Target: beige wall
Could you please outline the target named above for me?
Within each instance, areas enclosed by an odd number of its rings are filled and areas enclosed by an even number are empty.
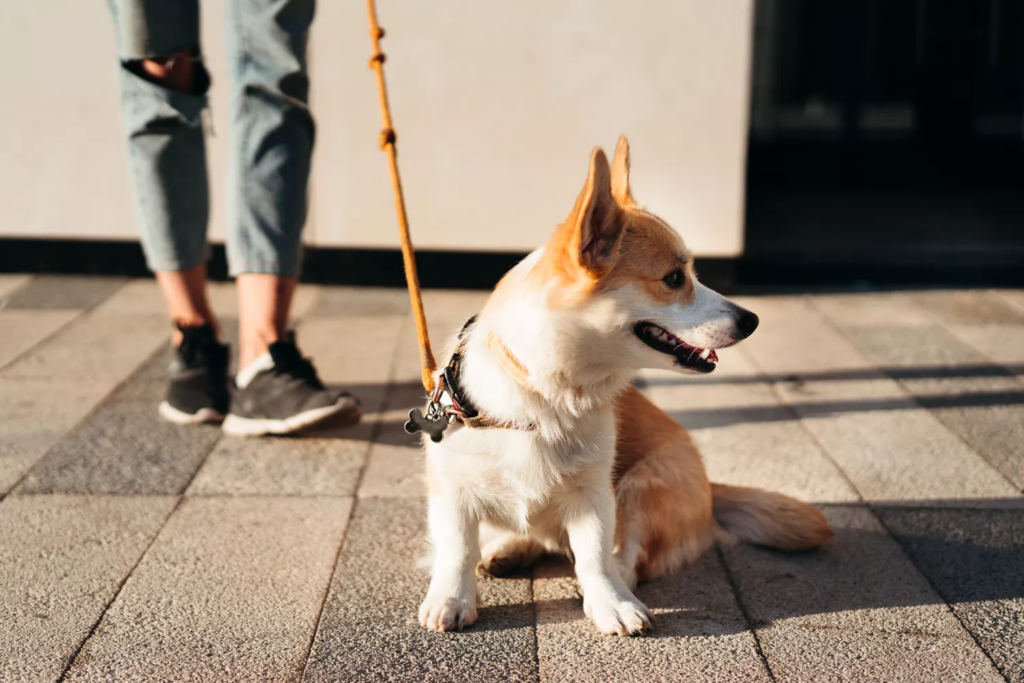
[[[698,0],[473,2],[468,0],[427,3],[380,0],[379,16],[386,30],[387,71],[414,239],[422,247],[527,251],[537,246],[568,211],[585,177],[588,153],[595,144],[610,149],[621,131],[632,139],[635,196],[676,226],[699,255],[731,256],[742,251],[742,207],[752,0],[709,3]],[[116,96],[113,37],[104,2],[97,0],[5,0],[0,6],[0,51],[19,68],[0,71],[0,234],[131,238],[135,231]],[[397,243],[387,166],[376,142],[380,125],[372,74],[367,68],[369,42],[363,2],[320,0],[312,47],[313,108],[319,122],[308,243],[335,246],[391,246]],[[223,235],[222,171],[228,126],[220,2],[204,2],[204,47],[214,75],[211,169],[214,179],[214,238]]]

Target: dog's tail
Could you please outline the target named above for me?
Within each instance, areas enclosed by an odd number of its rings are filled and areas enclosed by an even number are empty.
[[[790,551],[805,550],[819,546],[833,537],[834,533],[820,511],[812,506],[784,495],[753,488],[712,483],[713,514],[717,522],[727,532],[719,541],[731,542],[738,539]]]

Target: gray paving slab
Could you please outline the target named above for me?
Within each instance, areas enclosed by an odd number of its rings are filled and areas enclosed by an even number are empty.
[[[308,317],[355,317],[394,316],[401,317],[407,314],[410,309],[409,293],[404,288],[352,287],[330,287],[322,290],[317,300],[308,312]]]
[[[910,557],[990,655],[1005,677],[1012,681],[1024,680],[1024,512],[1016,510],[913,510],[902,508],[880,508],[879,514]]]
[[[687,429],[702,452],[711,481],[769,489],[807,501],[822,502],[857,501],[858,493],[801,423],[796,411],[783,403],[763,379],[752,361],[739,349],[721,350],[719,366],[712,375],[700,377],[688,376],[662,371],[644,373],[646,395]]]
[[[836,538],[820,550],[799,554],[789,554],[742,544],[723,553],[741,600],[756,627],[761,646],[777,681],[1003,681],[994,665],[868,509],[848,506],[826,506],[826,515],[837,532]]]
[[[756,309],[763,320],[757,332],[742,347],[765,373],[780,380],[774,385],[782,398],[798,412],[805,426],[839,466],[867,501],[900,500],[912,504],[947,504],[950,500],[970,501],[974,504],[1001,505],[1022,499],[1018,490],[996,469],[946,427],[929,410],[918,405],[899,383],[885,375],[874,363],[828,323],[804,298],[765,297],[744,303]]]
[[[169,344],[165,350],[153,356],[138,373],[113,392],[89,417],[58,441],[27,475],[17,489],[22,493],[181,494],[221,435],[220,427],[212,425],[197,425],[186,428],[165,421],[158,415],[157,407],[167,391],[164,373],[172,353]]]
[[[359,499],[326,602],[304,680],[315,683],[335,681],[536,681],[537,677],[534,614],[529,578],[486,580],[480,582],[481,605],[477,624],[462,633],[434,633],[419,626],[416,614],[429,582],[427,574],[415,565],[426,549],[424,539],[426,510],[422,500],[381,499]]]
[[[986,459],[1019,489],[1024,488],[1024,385],[1008,372],[939,326],[927,327],[922,335],[902,328],[878,327],[843,328],[845,334],[878,363],[897,370],[894,374],[908,391],[946,426]],[[929,371],[901,374],[898,370],[925,368]]]
[[[969,324],[1002,323],[1024,324],[1024,311],[993,292],[982,290],[967,290],[959,291],[937,290],[939,291],[918,292],[908,295],[913,301],[934,315],[941,321],[948,324]]]
[[[81,315],[0,371],[0,376],[43,377],[103,377],[119,381],[131,374],[137,367],[170,338],[171,325],[162,314],[134,315],[92,311]]]
[[[1024,289],[1017,289],[1015,290],[996,290],[995,294],[1003,300],[1009,303],[1024,312]]]
[[[126,282],[125,278],[113,277],[42,275],[37,275],[10,292],[6,301],[6,308],[13,309],[90,309],[108,297]]]
[[[0,680],[10,683],[38,683],[57,680],[173,508],[174,497],[120,497],[34,496],[6,498],[0,505],[0,624]]]
[[[717,554],[711,552],[695,565],[680,572],[639,586],[636,595],[655,613],[655,629],[646,637],[620,638],[599,634],[585,616],[569,562],[546,560],[535,569],[534,582],[537,616],[538,662],[542,681],[703,681],[767,681],[771,678],[737,602],[725,571]]]
[[[1024,380],[1024,325],[982,324],[984,325],[948,325],[947,327],[955,336],[1007,370],[1020,380]]]
[[[70,668],[68,681],[298,681],[350,511],[351,499],[255,498],[187,498],[169,521]]]
[[[78,311],[68,310],[0,310],[0,368],[5,366],[65,325],[78,315]]]
[[[297,329],[297,340],[304,353],[314,360],[324,382],[351,388],[352,392],[361,398],[364,393],[376,400],[382,400],[387,387],[393,361],[395,346],[403,329],[404,318],[391,316],[360,316],[345,318],[322,318],[310,317],[303,320]],[[379,405],[367,405],[375,411]]]
[[[0,377],[0,489],[0,496],[5,495],[39,459],[69,430],[89,413],[110,391],[110,383],[106,381],[76,378],[12,378]]]
[[[365,459],[367,444],[361,441],[320,438],[268,438],[256,439],[224,436],[213,449],[188,489],[189,495],[334,496],[354,496],[359,475]]]
[[[11,292],[19,288],[27,282],[31,276],[26,274],[0,274],[0,310],[6,306],[6,299]]]
[[[404,425],[410,409],[424,407],[424,392],[418,378],[393,385],[389,393],[386,406],[380,417],[380,428],[370,448],[367,464],[358,493],[362,497],[388,496],[395,497],[424,497],[426,493],[423,481],[424,463],[421,446],[418,438],[405,432]]]

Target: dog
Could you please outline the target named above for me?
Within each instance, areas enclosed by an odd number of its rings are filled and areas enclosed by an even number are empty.
[[[496,575],[527,566],[546,553],[566,553],[572,558],[585,612],[602,634],[637,635],[652,627],[651,612],[632,594],[637,584],[691,564],[716,543],[747,541],[787,550],[806,550],[825,543],[834,533],[816,508],[782,495],[751,488],[709,483],[700,453],[686,431],[630,384],[640,368],[663,368],[685,373],[709,373],[718,361],[716,349],[730,346],[751,335],[759,318],[699,282],[684,242],[666,222],[636,204],[630,191],[628,141],[620,137],[611,165],[602,149],[592,151],[587,180],[569,216],[548,241],[505,275],[479,314],[460,334],[449,367],[435,377],[442,384],[440,412],[456,421],[442,436],[425,440],[432,573],[428,592],[418,612],[421,625],[436,631],[462,630],[477,620],[476,570]]]

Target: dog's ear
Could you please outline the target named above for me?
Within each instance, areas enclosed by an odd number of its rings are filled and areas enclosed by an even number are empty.
[[[630,167],[629,144],[625,135],[621,135],[618,140],[611,165],[611,190],[613,198],[622,206],[629,207],[636,205],[631,193],[629,178]]]
[[[599,148],[594,150],[591,156],[589,174],[569,221],[573,231],[573,238],[569,244],[573,259],[579,267],[593,275],[600,276],[609,271],[615,262],[623,233],[624,217],[612,194],[611,170],[605,153]]]

